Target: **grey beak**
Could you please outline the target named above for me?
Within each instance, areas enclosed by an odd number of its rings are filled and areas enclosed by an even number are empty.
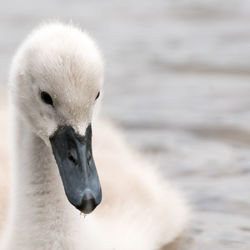
[[[101,201],[102,197],[102,193],[100,184],[92,153],[92,144],[91,140],[92,134],[92,129],[90,124],[86,129],[85,136],[81,136],[75,132],[71,126],[60,127],[50,138],[52,148],[59,170],[64,187],[65,192],[69,202],[85,214],[92,212]]]

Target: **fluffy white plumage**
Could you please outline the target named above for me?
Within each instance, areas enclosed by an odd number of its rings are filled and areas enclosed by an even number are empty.
[[[67,200],[49,142],[49,138],[59,125],[71,124],[78,133],[83,135],[86,127],[93,119],[93,113],[96,105],[95,98],[102,86],[103,70],[102,58],[93,40],[84,32],[74,26],[57,23],[50,23],[41,26],[30,35],[18,50],[13,61],[10,74],[10,90],[12,125],[12,139],[11,204],[8,208],[8,197],[9,181],[1,183],[0,198],[1,208],[0,225],[3,232],[1,236],[2,242],[1,250],[63,250],[155,250],[177,237],[183,229],[186,223],[188,213],[188,209],[182,195],[167,181],[163,178],[158,170],[126,145],[118,130],[106,121],[97,117],[93,123],[93,152],[103,191],[103,200],[93,213],[84,218]],[[41,102],[39,93],[43,90],[49,91],[55,103],[55,109]],[[5,166],[1,167],[0,179],[5,179],[7,168],[7,159],[5,159]],[[1,122],[0,126],[4,127],[6,111],[2,110],[0,114]],[[6,213],[8,209],[9,217],[6,222]]]

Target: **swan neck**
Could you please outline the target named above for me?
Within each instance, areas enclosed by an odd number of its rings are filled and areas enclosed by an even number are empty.
[[[79,233],[80,221],[83,220],[79,213],[67,200],[59,173],[51,148],[44,143],[44,141],[34,134],[28,126],[18,117],[13,117],[12,122],[15,126],[12,140],[14,157],[12,167],[12,181],[10,219],[10,232],[23,241],[27,240],[30,245],[30,241],[37,241],[33,239],[46,240],[52,246],[55,238],[62,239],[63,244],[67,244],[67,237],[71,242]],[[41,242],[34,242],[33,247],[41,245]],[[60,244],[59,240],[56,244]]]

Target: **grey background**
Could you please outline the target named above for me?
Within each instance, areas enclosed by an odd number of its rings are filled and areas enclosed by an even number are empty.
[[[104,54],[106,65],[105,90],[103,112],[124,128],[129,143],[136,148],[147,153],[150,158],[162,167],[163,173],[170,177],[178,186],[184,189],[193,207],[193,216],[189,228],[178,244],[171,246],[176,249],[250,249],[250,0],[190,0],[120,1],[116,0],[104,1],[91,0],[87,1],[46,0],[40,1],[0,1],[0,91],[5,94],[10,60],[17,46],[32,29],[43,20],[58,18],[63,21],[71,20],[85,28],[96,39]]]

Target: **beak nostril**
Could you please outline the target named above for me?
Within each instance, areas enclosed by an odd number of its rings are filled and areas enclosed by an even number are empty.
[[[68,152],[68,159],[76,165],[77,165],[77,157],[76,152],[73,151],[72,153],[72,150],[71,150],[69,151]]]
[[[87,154],[87,160],[88,164],[90,164],[92,156],[90,151],[88,151]]]

